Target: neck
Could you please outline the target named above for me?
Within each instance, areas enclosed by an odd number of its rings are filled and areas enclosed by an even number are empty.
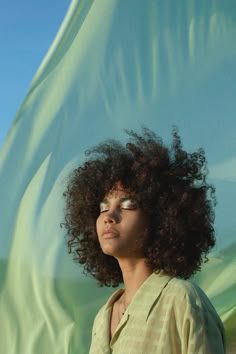
[[[144,257],[139,259],[119,260],[118,259],[119,263],[122,273],[125,287],[125,291],[123,295],[124,302],[128,305],[131,301],[135,294],[139,288],[147,278],[151,275],[152,271],[145,261]]]

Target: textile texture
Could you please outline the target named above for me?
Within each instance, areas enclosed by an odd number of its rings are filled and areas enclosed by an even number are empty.
[[[110,341],[110,319],[113,303],[122,292],[121,289],[112,296],[104,307],[99,312],[95,320],[90,354],[105,354],[112,353],[117,354],[121,353],[134,354],[144,353],[155,354],[224,354],[224,329],[221,321],[214,308],[205,294],[199,287],[187,281],[182,280],[164,275],[153,273],[142,285],[138,290],[122,318]]]

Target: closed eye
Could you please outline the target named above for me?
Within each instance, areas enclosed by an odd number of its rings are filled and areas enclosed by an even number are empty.
[[[137,209],[137,205],[136,201],[128,198],[121,198],[120,201],[119,207],[120,209],[129,210],[135,210]],[[109,205],[108,201],[102,201],[99,206],[100,208],[100,213],[106,212],[109,211]]]
[[[101,202],[100,205],[100,213],[102,213],[109,210],[108,204],[104,202]]]
[[[137,204],[134,200],[130,199],[124,199],[121,203],[121,207],[122,209],[133,210],[137,209]]]

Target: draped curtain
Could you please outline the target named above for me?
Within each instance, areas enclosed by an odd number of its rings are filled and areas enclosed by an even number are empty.
[[[73,263],[67,252],[64,230],[60,228],[64,213],[64,202],[62,195],[70,171],[84,160],[84,151],[105,138],[125,139],[124,128],[139,130],[144,125],[155,131],[168,143],[173,125],[177,126],[185,148],[190,151],[202,146],[205,150],[209,166],[209,179],[216,186],[218,205],[216,211],[216,227],[217,245],[203,269],[196,277],[196,281],[202,286],[216,307],[226,326],[228,352],[236,352],[235,334],[236,328],[236,287],[235,283],[236,265],[235,217],[236,175],[235,103],[236,99],[236,2],[232,0],[185,0],[181,1],[163,0],[72,0],[69,10],[53,43],[34,78],[28,93],[20,108],[0,153],[0,216],[1,220],[0,277],[1,296],[0,301],[0,338],[1,352],[9,354],[39,354],[43,353],[66,354],[88,354],[93,317],[113,289],[99,289],[94,280],[84,276],[80,267]]]

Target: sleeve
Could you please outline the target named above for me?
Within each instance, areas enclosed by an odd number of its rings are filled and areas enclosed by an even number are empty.
[[[193,291],[186,292],[179,303],[178,312],[182,319],[182,324],[180,325],[181,331],[181,339],[182,353],[191,354],[225,354],[225,341],[223,325],[213,306],[205,294],[198,293],[195,289],[190,289]]]

